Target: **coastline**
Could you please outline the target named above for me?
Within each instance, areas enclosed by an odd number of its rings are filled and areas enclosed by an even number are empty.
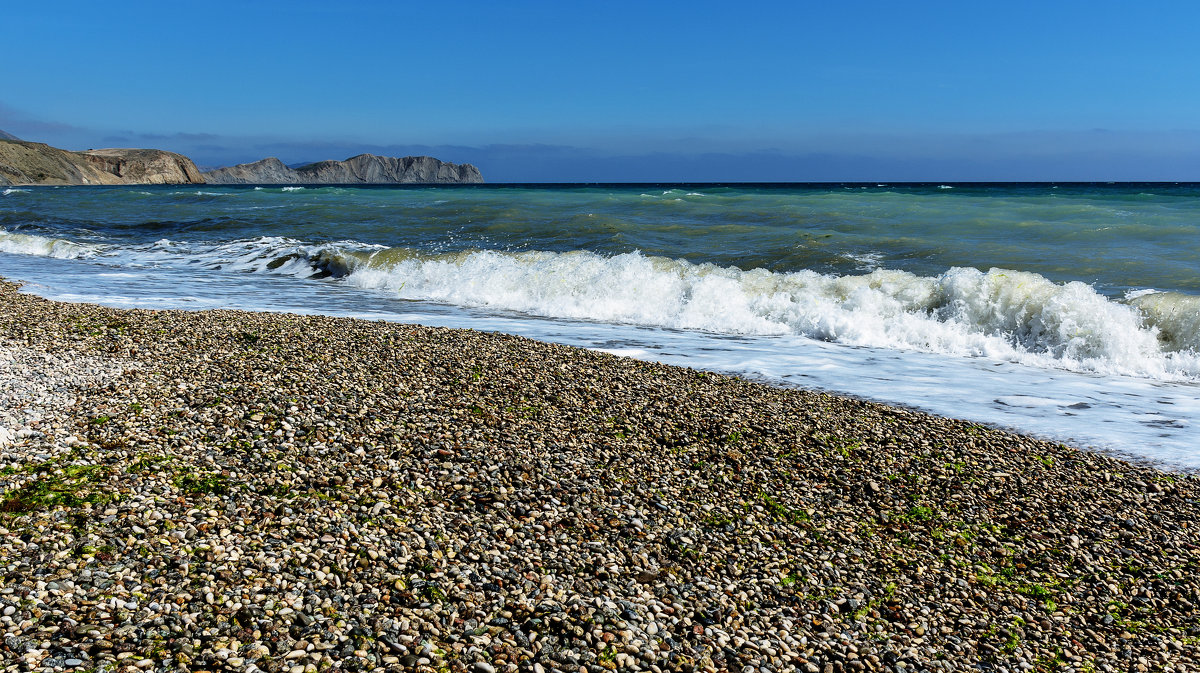
[[[1015,670],[1064,665],[1074,670],[1190,670],[1200,662],[1199,487],[1192,477],[920,412],[495,334],[340,318],[219,311],[139,311],[49,301],[0,286],[0,363],[14,385],[0,411],[22,422],[0,450],[0,608],[3,660],[69,669],[203,669],[490,670],[964,670],[984,660]]]

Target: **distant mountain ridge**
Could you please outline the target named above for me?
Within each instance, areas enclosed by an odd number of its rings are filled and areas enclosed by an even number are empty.
[[[408,157],[388,157],[370,154],[361,154],[342,161],[326,160],[305,165],[292,169],[273,157],[254,162],[218,169],[204,173],[205,180],[210,184],[450,184],[473,184],[484,183],[478,168],[470,164],[454,164],[426,156]]]
[[[426,156],[395,157],[361,154],[342,161],[326,160],[290,168],[274,157],[202,173],[188,157],[164,150],[119,148],[99,149],[76,152],[60,149],[41,143],[23,141],[8,133],[0,131],[0,185],[111,185],[134,184],[407,184],[475,184],[484,182],[479,170],[471,164],[454,164]]]

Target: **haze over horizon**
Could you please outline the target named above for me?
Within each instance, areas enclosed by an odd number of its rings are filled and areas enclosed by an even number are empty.
[[[841,8],[777,2],[731,6],[725,3],[460,3],[444,6],[365,2],[331,8],[320,2],[208,3],[203,9],[136,1],[112,7],[79,2],[7,8],[0,34],[10,53],[26,55],[6,75],[0,98],[0,131],[70,149],[119,146],[155,147],[182,153],[209,168],[276,156],[290,164],[369,153],[392,155],[423,154],[477,165],[488,182],[943,180],[947,181],[1200,180],[1200,48],[1191,34],[1200,6],[1167,2],[1134,11],[1119,3],[1016,3],[977,7],[939,1],[912,6],[870,1]]]

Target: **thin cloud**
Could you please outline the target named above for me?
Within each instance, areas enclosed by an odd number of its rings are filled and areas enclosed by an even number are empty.
[[[54,121],[41,120],[33,118],[29,113],[0,101],[0,127],[23,138],[38,138],[39,136],[82,132],[88,130],[81,127]]]
[[[727,138],[667,138],[643,143],[640,151],[614,138],[597,138],[571,143],[497,143],[480,145],[364,142],[339,138],[299,138],[227,135],[209,132],[142,133],[129,130],[98,131],[70,125],[33,120],[20,110],[0,103],[0,128],[25,138],[68,148],[111,146],[153,147],[183,153],[206,169],[243,163],[274,156],[291,165],[368,153],[390,156],[426,155],[453,162],[475,164],[488,182],[570,182],[905,181],[1021,181],[1200,180],[1200,132],[1192,130],[1132,131],[1096,128],[1076,131],[1035,130],[982,133],[895,133],[827,134],[742,142]]]
[[[134,138],[140,141],[159,141],[182,142],[210,142],[223,139],[223,137],[216,134],[208,133],[201,133],[179,132],[169,134],[149,133],[140,133],[126,132]]]

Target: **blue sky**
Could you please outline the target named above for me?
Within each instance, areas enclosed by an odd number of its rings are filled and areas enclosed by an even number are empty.
[[[1027,2],[982,3],[814,2],[293,2],[67,2],[36,9],[29,3],[4,7],[0,33],[5,55],[0,100],[0,130],[63,147],[148,146],[183,152],[203,166],[225,165],[274,155],[291,164],[360,153],[427,154],[479,166],[489,181],[989,180],[1200,180],[1200,6],[1193,3]]]

